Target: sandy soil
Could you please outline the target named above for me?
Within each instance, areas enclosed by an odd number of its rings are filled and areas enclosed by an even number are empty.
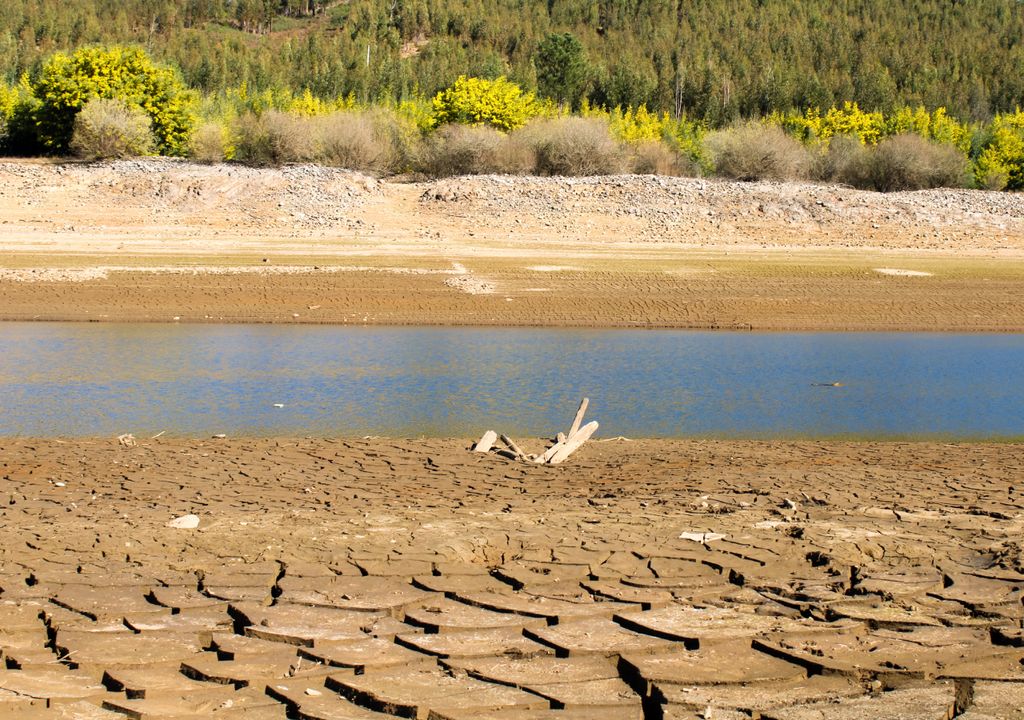
[[[1021,718],[1024,705],[1021,486],[1024,458],[1018,446],[784,442],[611,441],[590,443],[565,467],[534,466],[468,452],[468,442],[437,440],[158,440],[126,449],[113,440],[0,440],[0,653],[0,715],[23,717],[245,717],[506,719],[733,718],[967,720]],[[192,512],[199,518],[195,529],[169,528],[167,523]]]
[[[1024,199],[1020,195],[966,191],[878,194],[833,187],[641,177],[589,179],[459,178],[427,183],[384,182],[338,170],[303,166],[266,170],[152,160],[89,166],[25,162],[0,164],[0,319],[31,319],[595,326],[796,329],[1024,330]]]

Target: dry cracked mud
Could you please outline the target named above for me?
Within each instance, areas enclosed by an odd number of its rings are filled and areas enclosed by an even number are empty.
[[[533,466],[468,452],[469,443],[455,440],[159,439],[128,448],[112,440],[0,439],[0,716],[23,718],[239,718],[501,720],[739,719],[790,720],[1004,720],[1024,717],[1024,565],[1021,504],[1024,452],[1012,444],[658,441],[608,441],[588,444],[566,467]],[[167,522],[189,512],[201,518],[196,529],[169,528]]]

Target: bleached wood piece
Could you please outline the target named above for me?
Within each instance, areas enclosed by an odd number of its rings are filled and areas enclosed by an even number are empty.
[[[562,432],[558,432],[556,435],[555,440],[556,443],[560,443],[564,442],[566,438],[566,434]]]
[[[561,448],[550,458],[549,463],[553,465],[559,464],[569,457],[570,455],[587,441],[599,427],[598,421],[592,421],[579,429],[576,433],[569,437]]]
[[[548,463],[551,459],[565,444],[565,436],[561,433],[558,434],[562,439],[557,442],[545,451],[537,461],[539,463]]]
[[[514,452],[519,459],[525,459],[526,455],[516,444],[513,440],[502,433],[500,436],[501,441],[513,452]]]
[[[485,453],[489,452],[497,440],[498,436],[496,432],[488,429],[474,447],[473,452]]]
[[[579,429],[589,403],[589,398],[584,397],[581,402],[568,433],[567,432],[567,437],[571,439]]]

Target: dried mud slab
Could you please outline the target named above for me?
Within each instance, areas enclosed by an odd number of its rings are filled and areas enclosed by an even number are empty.
[[[988,720],[1020,717],[1024,671],[1024,544],[1020,491],[1024,454],[1013,444],[654,441],[590,443],[558,471],[469,453],[469,442],[442,440],[223,439],[212,442],[160,438],[127,448],[112,440],[3,439],[0,451],[0,716],[35,718],[250,718],[511,720],[761,718],[816,720],[902,717]],[[202,518],[197,528],[169,528],[166,522],[189,512]]]

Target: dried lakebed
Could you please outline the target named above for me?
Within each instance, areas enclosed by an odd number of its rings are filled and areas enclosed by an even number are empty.
[[[1024,459],[1018,445],[665,441],[591,443],[558,469],[467,453],[468,441],[158,440],[126,449],[113,440],[0,440],[0,715],[23,718],[255,718],[493,720],[574,720],[760,718],[779,720],[1019,719],[1024,702],[1020,486]],[[167,522],[190,511],[201,519],[196,529],[170,528]]]

